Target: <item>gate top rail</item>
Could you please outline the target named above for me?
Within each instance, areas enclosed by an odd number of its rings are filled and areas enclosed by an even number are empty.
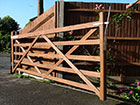
[[[69,26],[57,28],[47,30],[35,32],[28,33],[16,35],[15,36],[11,36],[11,39],[19,39],[23,38],[32,37],[40,35],[46,35],[58,33],[63,32],[71,31],[75,30],[79,30],[84,29],[97,27],[102,24],[109,24],[106,22],[94,21],[96,22],[92,22],[80,24]]]

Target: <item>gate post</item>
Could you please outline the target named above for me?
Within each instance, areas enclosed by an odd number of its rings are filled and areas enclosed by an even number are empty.
[[[11,64],[10,62],[11,66],[11,72],[10,70],[11,75],[13,72],[12,71],[14,67],[14,49],[13,42],[14,44],[12,37],[14,35],[14,31],[12,31],[11,34]]]
[[[60,27],[64,27],[64,1],[60,1],[62,0],[58,1],[57,2],[57,28]],[[63,73],[58,72],[56,75],[57,77],[62,78],[63,78]],[[58,37],[63,38],[64,37],[64,33],[58,33]],[[63,51],[63,46],[58,46],[59,49]],[[63,67],[63,64],[58,65],[62,67]]]
[[[105,69],[106,71],[105,64],[105,60],[106,56],[105,58],[106,54],[106,37],[104,36],[104,14],[103,12],[100,12],[99,17],[100,17],[99,21],[102,23],[103,23],[103,24],[100,25],[99,28],[100,42],[100,100],[105,100],[106,98],[106,73]]]

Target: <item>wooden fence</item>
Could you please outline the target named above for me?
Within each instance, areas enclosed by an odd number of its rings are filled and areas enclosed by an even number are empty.
[[[114,61],[113,65],[109,64],[108,63],[108,67],[107,74],[111,76],[117,76],[121,75],[126,76],[140,76],[140,31],[140,5],[136,5],[135,8],[136,9],[135,13],[132,14],[132,18],[131,21],[127,19],[123,19],[121,23],[121,27],[120,29],[116,29],[116,24],[112,22],[113,18],[114,15],[117,14],[122,13],[126,11],[126,5],[128,4],[123,3],[96,3],[92,2],[88,3],[84,2],[65,2],[64,5],[65,8],[63,9],[65,10],[64,15],[64,26],[68,26],[71,25],[84,23],[94,21],[96,20],[97,16],[94,12],[95,10],[96,4],[100,5],[101,4],[106,9],[102,10],[107,14],[109,6],[111,6],[110,24],[109,25],[107,32],[107,51],[110,51],[111,55],[114,59]],[[76,33],[73,35],[76,37],[82,37],[82,35],[84,35],[86,31],[80,31]],[[92,65],[89,62],[88,66]],[[107,15],[106,17],[105,15],[105,21],[106,19]],[[89,51],[91,50],[89,47]]]
[[[12,34],[11,39],[11,59],[12,67],[11,72],[14,73],[18,71],[23,72],[52,80],[58,82],[73,86],[79,88],[91,91],[96,93],[96,95],[100,97],[101,101],[106,99],[106,85],[105,80],[106,82],[105,61],[105,50],[107,49],[104,49],[105,45],[104,28],[104,14],[105,13],[101,12],[99,21],[92,22],[81,24],[64,27],[45,30],[43,31],[39,31],[21,34],[17,35],[16,36],[14,32],[10,33]],[[57,37],[57,33],[65,33],[71,31],[79,30],[83,30],[85,29],[89,29],[89,30],[81,39],[77,40],[70,40],[62,41],[56,40],[54,42],[54,37]],[[100,72],[93,70],[92,71],[79,69],[74,65],[73,60],[87,61],[94,62],[99,62],[100,64]],[[87,56],[89,55],[73,55],[74,51],[81,46],[86,46],[84,45],[93,46],[99,46],[100,51],[98,56],[93,55]],[[54,73],[54,71],[57,72],[65,72],[73,74],[75,74],[80,77],[83,82],[78,82],[57,77]],[[87,78],[89,77],[94,77],[99,79],[100,81],[100,86],[97,86]],[[65,53],[58,48],[60,46],[71,46],[71,48]],[[100,39],[89,39],[90,37],[94,35],[94,33],[98,31],[98,35],[100,36]],[[69,67],[59,66],[59,65],[63,63],[63,61],[67,63]],[[53,63],[44,62],[43,59],[47,60],[48,61],[52,59]],[[48,50],[52,49],[52,53],[45,52]],[[36,53],[35,49],[39,49],[40,51],[41,52]]]

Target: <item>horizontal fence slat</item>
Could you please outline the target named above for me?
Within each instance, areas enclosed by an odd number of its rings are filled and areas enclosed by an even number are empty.
[[[68,59],[81,60],[90,61],[94,61],[99,62],[100,60],[100,56],[89,56],[75,55],[66,55],[66,57],[70,58]]]
[[[33,53],[29,53],[26,55],[33,57],[42,57],[48,59],[61,58],[58,54],[47,54]],[[23,55],[25,53],[19,52],[14,52],[14,55]]]
[[[53,42],[56,46],[63,45],[99,45],[100,43],[100,39],[96,39],[94,40],[90,40],[76,41],[63,41],[57,42]],[[46,47],[44,46],[50,47],[50,45],[46,42],[42,42],[40,43],[36,43],[33,47],[33,48],[38,47]],[[30,45],[30,43],[23,43],[21,44],[14,44],[14,46],[19,46],[26,47]]]
[[[74,30],[78,30],[90,28],[98,27],[98,25],[94,26],[94,24],[96,24],[100,22],[98,21],[94,22],[84,23],[82,24],[74,25],[63,27],[58,28],[50,29],[47,30],[34,32],[22,34],[16,35],[14,35],[18,37],[16,38],[12,38],[15,39],[19,39],[23,38],[36,36],[39,35],[45,35],[57,33],[70,31]],[[49,38],[48,35],[47,37]]]
[[[100,41],[99,39],[94,39],[96,40],[89,40],[75,41],[65,41],[53,42],[55,45],[97,45],[101,42]]]
[[[34,75],[44,78],[48,79],[62,83],[73,86],[77,87],[88,90],[95,92],[95,91],[88,86],[84,84],[76,82],[75,82],[68,80],[55,77],[44,75],[40,74],[36,72],[31,71],[18,68],[17,69],[17,70],[23,72]]]
[[[87,9],[83,8],[85,9],[81,8],[79,9],[68,9],[65,11],[76,12],[96,12],[97,14],[97,9]],[[123,13],[127,11],[125,10],[112,10],[109,12],[113,13],[111,12],[116,13]],[[101,10],[104,12],[108,12],[108,9],[103,9],[105,10]],[[134,11],[134,13],[140,13],[140,11]]]
[[[140,38],[140,37],[107,37],[108,40],[138,40],[139,42]]]
[[[79,60],[88,61],[92,61],[99,62],[100,60],[100,56],[91,56],[77,55],[66,55],[67,58],[75,60]],[[63,58],[58,54],[45,54],[33,53],[29,53],[26,55],[34,57],[41,57],[49,59],[51,59],[58,58],[56,59]],[[14,52],[14,55],[22,55],[25,53],[19,52]]]
[[[21,64],[23,64],[31,66],[35,66],[43,68],[52,69],[52,68],[58,71],[66,72],[71,73],[77,74],[70,68],[64,67],[60,67],[53,64],[43,64],[45,65],[36,63],[31,63],[27,61],[22,61]],[[80,70],[84,75],[91,76],[95,77],[100,78],[100,73],[86,70]],[[18,60],[14,60],[15,63],[18,63]]]

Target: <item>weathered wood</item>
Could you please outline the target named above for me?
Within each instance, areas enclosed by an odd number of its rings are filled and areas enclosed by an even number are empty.
[[[37,72],[41,74],[41,73],[38,67],[36,66],[33,67],[37,70]],[[28,60],[32,63],[33,63],[33,62],[30,56],[27,55]],[[23,56],[25,52],[26,54],[26,52],[23,47],[20,47],[21,49],[24,53],[22,54]],[[21,43],[17,40],[15,40],[17,44],[19,44]]]
[[[81,9],[69,9],[65,11],[78,12],[93,12],[97,13],[97,9],[85,9],[79,8]],[[112,13],[122,13],[126,12],[126,10],[111,10]],[[108,9],[104,9],[104,10],[101,11],[103,12],[108,12]],[[140,11],[134,11],[134,13],[140,13]]]
[[[98,56],[89,56],[75,55],[66,55],[66,57],[68,57],[70,59],[79,60],[90,61],[99,62],[100,61],[100,57]]]
[[[66,84],[77,87],[84,89],[89,90],[93,92],[94,92],[90,87],[86,85],[81,83],[75,82],[68,80],[59,78],[46,75],[40,74],[36,72],[26,70],[18,68],[17,69],[17,70],[23,72],[34,75],[44,78],[48,79],[62,83]]]
[[[130,40],[130,41],[134,40],[135,41],[139,41],[140,39],[140,37],[107,37],[108,40]]]
[[[24,52],[24,54],[16,65],[12,71],[12,72],[16,72],[15,71],[24,58],[30,50],[37,40],[40,36],[39,34],[33,41],[27,50],[25,54]]]
[[[43,35],[44,39],[50,44],[55,51],[63,57],[63,58],[68,64],[79,76],[90,88],[92,88],[95,93],[99,96],[99,91],[86,77],[76,68],[78,67],[75,67],[67,57],[54,45],[45,35]]]
[[[44,49],[50,49],[51,46],[49,44],[45,43],[37,43],[31,48]],[[14,44],[15,48],[16,46],[21,47],[26,47],[30,46],[30,43],[22,43],[18,44]]]
[[[100,60],[100,56],[90,56],[76,55],[66,55],[66,57],[70,59],[77,60],[90,61],[99,62]],[[46,54],[32,53],[28,53],[27,56],[38,57],[42,57],[48,59],[54,59],[54,58],[58,59],[63,58],[58,54]],[[15,55],[22,55],[25,53],[14,52]]]
[[[54,13],[53,12],[50,14],[43,20],[31,29],[29,32],[33,32],[39,28],[40,26],[41,28],[41,24],[42,25],[48,21],[52,18],[54,17]]]
[[[92,29],[80,40],[85,40],[89,38],[91,35],[92,34],[98,29]],[[76,50],[79,46],[74,46],[65,54],[68,55],[69,55]],[[57,63],[56,61],[56,65],[60,65],[63,61],[63,59],[60,59]],[[47,74],[48,75],[54,70],[52,69],[50,69]]]
[[[97,22],[92,22],[80,24],[74,25],[63,27],[51,29],[46,30],[42,31],[27,33],[18,35],[17,38],[13,38],[16,39],[18,39],[30,37],[41,35],[45,35],[57,33],[70,31],[75,30],[79,30],[89,28],[97,27],[100,26],[96,23],[99,23],[99,21],[95,21]],[[95,23],[97,25],[94,26]]]
[[[11,39],[11,58],[10,56],[11,60],[11,71],[9,72],[13,73],[12,70],[13,72],[14,64],[14,47],[13,49],[14,46],[13,39]],[[11,36],[13,36],[14,32],[11,32]]]
[[[64,45],[62,46],[75,45],[96,45],[100,44],[100,40],[99,39],[96,39],[92,40],[85,40],[81,41],[83,40],[79,41],[65,41],[53,42],[56,46],[60,46]],[[40,43],[37,43],[33,46],[36,47],[44,47],[45,49],[45,46],[50,47],[50,45],[48,43],[44,42]],[[26,47],[30,45],[30,43],[24,43],[22,44],[14,44],[14,46],[19,46]]]
[[[22,61],[21,64],[26,65],[32,66],[36,66],[42,68],[48,69],[52,69],[52,68],[56,70],[57,71],[65,72],[70,73],[76,74],[76,72],[75,72],[70,68],[58,66],[54,64],[44,64],[46,65],[37,63],[31,63],[25,60],[26,61]],[[80,69],[81,72],[85,75],[95,77],[100,78],[100,73],[98,72],[96,72],[85,70]],[[14,60],[14,63],[18,63],[19,61],[18,60]]]
[[[100,80],[100,98],[101,100],[105,100],[106,98],[106,83],[105,80],[106,82],[105,72],[106,74],[105,69],[105,51],[106,49],[104,47],[104,41],[105,43],[104,38],[104,25],[103,24],[99,26],[100,41],[100,71],[101,75]],[[100,22],[104,22],[104,13],[102,12],[101,11],[99,15],[100,17]]]
[[[24,34],[22,33],[27,33],[35,31],[39,31],[38,30],[43,27],[44,29],[53,28],[55,27],[53,26],[52,26],[53,24],[54,25],[54,21],[53,23],[51,21],[51,25],[52,24],[51,27],[47,27],[45,26],[50,25],[50,21],[49,20],[53,18],[54,18],[54,16],[55,6],[52,6],[51,8],[44,13],[34,20],[20,31],[19,30],[20,35],[21,33]]]

